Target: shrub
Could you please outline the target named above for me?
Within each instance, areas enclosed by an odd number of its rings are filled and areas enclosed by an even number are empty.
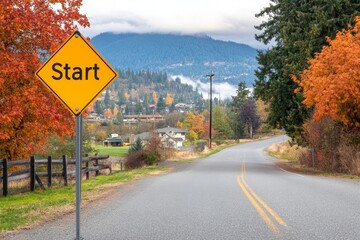
[[[212,141],[214,142],[218,145],[221,145],[225,143],[225,140],[217,138]]]
[[[147,155],[144,150],[141,150],[133,152],[126,157],[125,166],[126,169],[132,169],[144,167],[147,156]]]
[[[316,121],[312,119],[308,121],[304,124],[304,128],[306,133],[306,139],[309,144],[314,147],[315,163],[315,167],[321,170],[332,171],[336,171],[339,167],[339,160],[338,147],[340,143],[341,136],[342,130],[342,126],[338,123],[327,117],[320,120]],[[310,162],[312,168],[312,160],[308,161],[307,159],[307,166]],[[309,157],[311,158],[311,153]]]
[[[148,165],[153,165],[158,162],[160,161],[160,156],[154,152],[150,152],[146,154],[145,164],[146,163]]]
[[[314,162],[315,168],[322,170],[354,174],[360,174],[360,152],[359,129],[350,129],[328,118],[324,118],[318,121],[310,120],[303,125],[306,132],[306,139],[310,146],[314,146]],[[313,163],[311,151],[303,154],[299,158],[300,163],[310,167],[312,167]]]
[[[209,144],[206,142],[198,142],[196,145],[195,151],[196,150],[198,152],[202,152],[206,149],[204,148]]]
[[[346,173],[355,175],[359,175],[360,173],[360,154],[359,147],[352,146],[345,143],[341,143],[338,150],[339,151],[340,159],[340,171]]]
[[[138,137],[135,143],[130,146],[129,149],[128,153],[130,154],[134,152],[139,151],[144,149],[144,146],[143,146],[140,138]]]
[[[140,139],[138,138],[135,144],[133,144],[129,150],[129,154],[127,157],[125,164],[125,168],[127,169],[131,169],[143,167],[145,164],[148,165],[152,165],[158,163],[161,159],[161,155],[162,149],[160,148],[161,140],[158,136],[154,134],[150,139],[148,143],[144,149],[143,145],[141,143]]]
[[[146,155],[147,156],[146,159],[145,163],[149,165],[152,165],[157,163],[162,160],[161,157],[162,157],[161,154],[162,150],[160,144],[161,146],[161,139],[155,134],[153,134],[149,140],[148,144],[145,149]]]
[[[172,148],[162,148],[161,151],[161,159],[170,159],[175,157],[176,155],[176,150]]]

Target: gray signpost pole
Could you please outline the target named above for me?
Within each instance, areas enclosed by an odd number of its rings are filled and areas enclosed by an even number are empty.
[[[80,217],[81,197],[81,178],[82,158],[81,153],[82,153],[81,149],[82,143],[82,114],[81,114],[77,116],[76,117],[76,240],[80,240],[81,239],[80,234]]]
[[[80,240],[80,218],[81,196],[82,160],[82,113],[91,102],[114,80],[118,77],[118,74],[81,34],[76,30],[41,67],[35,74],[45,85],[49,90],[55,94],[76,117],[76,207],[76,240]],[[68,66],[75,66],[78,72],[74,72],[70,78],[68,75]],[[61,71],[60,67],[65,65],[64,69],[66,74]],[[82,71],[86,71],[86,77],[83,79]],[[76,55],[83,57],[81,59],[72,57]],[[85,81],[76,81],[78,80],[87,80]],[[75,81],[67,81],[69,80],[77,80]]]

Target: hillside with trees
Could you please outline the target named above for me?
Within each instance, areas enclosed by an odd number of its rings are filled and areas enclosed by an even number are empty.
[[[133,115],[140,114],[144,115],[149,114],[164,114],[174,111],[176,104],[180,103],[184,105],[189,109],[186,110],[195,109],[202,111],[205,106],[205,102],[201,94],[191,86],[186,84],[182,84],[178,78],[172,80],[165,72],[160,72],[158,73],[144,70],[135,72],[135,71],[129,69],[125,71],[118,69],[119,77],[106,91],[104,96],[99,98],[94,105],[94,111],[99,115],[106,114],[106,110],[112,111],[113,116],[119,114],[119,119],[124,115]]]
[[[101,124],[94,122],[87,123],[90,134],[100,141],[113,132],[121,134],[136,134],[167,126],[188,129],[187,139],[192,142],[202,139],[204,140],[208,139],[210,127],[209,122],[210,115],[209,100],[206,100],[195,90],[191,86],[181,83],[179,79],[172,80],[164,73],[156,73],[148,71],[143,71],[135,72],[131,70],[123,71],[119,70],[119,77],[94,104],[92,111],[107,120]],[[215,97],[213,100],[213,116],[212,135],[215,140],[222,141],[229,139],[252,138],[256,132],[260,127],[265,125],[264,120],[266,117],[266,107],[261,101],[257,101],[253,98],[249,89],[245,87],[245,82],[241,82],[238,87],[237,95],[232,97],[232,101],[221,101]],[[130,123],[125,119],[130,115],[140,116],[153,115],[160,115],[164,117],[161,121],[138,121]],[[260,131],[268,131],[267,127],[263,127]]]
[[[195,79],[206,81],[205,75],[210,72],[216,72],[216,79],[221,79],[222,82],[228,82],[236,88],[241,78],[249,88],[253,83],[255,78],[254,71],[258,65],[256,59],[256,49],[244,44],[215,40],[208,36],[204,35],[149,34],[140,34],[132,33],[124,34],[103,33],[91,39],[91,42],[96,48],[109,62],[112,66],[123,69],[132,69],[136,71],[147,69],[158,72],[165,72],[171,75],[183,75]]]

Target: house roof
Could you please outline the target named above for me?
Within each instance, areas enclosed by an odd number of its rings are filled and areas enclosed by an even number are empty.
[[[120,138],[107,138],[104,142],[116,143],[120,143],[124,141]]]
[[[155,130],[156,133],[162,133],[168,135],[169,137],[171,136],[167,134],[170,132],[177,133],[187,133],[187,129],[174,128],[170,127],[165,127],[167,128],[163,128]],[[136,138],[140,138],[142,140],[146,140],[150,139],[153,132],[144,132],[135,136]],[[177,141],[181,141],[184,139],[179,138],[175,138],[171,137],[173,139]]]
[[[141,133],[135,136],[136,138],[140,138],[141,140],[145,140],[150,139],[151,135],[151,133],[149,132],[144,132],[142,133]]]
[[[187,131],[187,129],[183,129],[170,127],[165,127],[167,128],[163,128],[155,130],[156,132],[161,133],[167,133],[171,132],[178,133],[186,133]]]

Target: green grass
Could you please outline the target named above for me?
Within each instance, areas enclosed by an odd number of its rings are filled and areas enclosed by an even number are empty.
[[[54,211],[54,209],[64,209],[68,208],[73,209],[75,205],[75,182],[66,187],[55,187],[28,193],[4,197],[0,197],[0,233],[2,233],[22,227],[38,221],[44,221],[44,217],[49,217],[49,211]],[[108,189],[115,184],[126,182],[159,171],[164,171],[167,169],[162,166],[150,166],[145,168],[126,171],[122,171],[116,172],[110,175],[104,175],[93,178],[82,183],[82,198],[83,202],[92,199],[94,194],[98,194],[101,190]]]
[[[108,147],[100,145],[99,145],[94,146],[94,147],[99,155],[109,155],[113,157],[123,157],[127,156],[129,147],[128,146],[116,147]]]

